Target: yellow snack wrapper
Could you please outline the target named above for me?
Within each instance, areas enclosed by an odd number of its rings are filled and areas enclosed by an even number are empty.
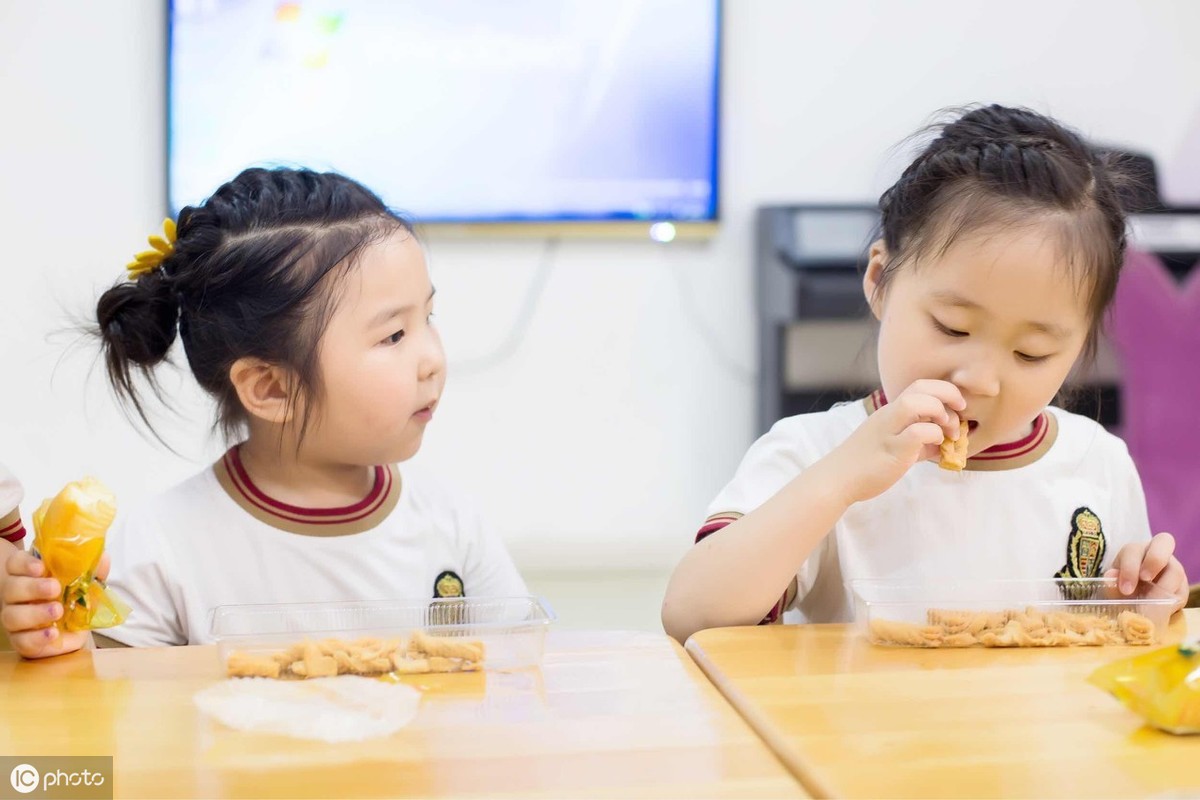
[[[64,588],[62,599],[64,614],[57,624],[61,630],[77,631],[113,627],[124,621],[131,609],[93,576],[104,550],[105,535],[116,514],[115,497],[103,484],[91,477],[70,483],[52,499],[44,501],[33,515],[34,546],[50,575],[60,581]]]
[[[1200,641],[1162,648],[1103,666],[1092,673],[1086,680],[1110,693],[1153,726],[1174,734],[1200,734]]]

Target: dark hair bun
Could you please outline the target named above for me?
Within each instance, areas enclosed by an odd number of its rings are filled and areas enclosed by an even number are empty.
[[[114,378],[121,377],[123,384],[128,378],[127,362],[145,368],[153,367],[164,359],[176,337],[179,312],[177,298],[171,290],[168,279],[160,269],[142,276],[135,282],[122,282],[102,294],[97,306],[97,318],[99,330],[110,372]]]

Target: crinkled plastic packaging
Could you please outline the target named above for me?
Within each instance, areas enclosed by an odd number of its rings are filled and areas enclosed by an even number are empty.
[[[129,607],[95,578],[94,574],[103,553],[106,533],[116,514],[115,498],[103,484],[91,477],[69,484],[53,498],[43,502],[33,516],[35,533],[34,546],[50,574],[64,586],[62,598],[64,614],[57,624],[61,630],[76,631],[113,627],[122,623],[129,613]]]
[[[1200,734],[1200,641],[1162,648],[1103,666],[1087,677],[1089,682],[1111,693],[1120,701],[1155,727],[1174,734]]]

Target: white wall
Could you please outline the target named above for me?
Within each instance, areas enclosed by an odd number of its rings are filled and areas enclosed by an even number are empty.
[[[754,340],[751,271],[753,208],[771,201],[874,199],[902,164],[887,152],[939,107],[979,100],[1024,104],[1059,115],[1092,136],[1139,146],[1158,158],[1168,196],[1200,203],[1199,2],[1096,0],[954,0],[826,2],[728,0],[722,141],[723,221],[720,235],[706,245],[563,241],[521,346],[512,358],[487,371],[455,374],[421,457],[477,495],[526,569],[667,568],[686,547],[709,499],[732,472],[752,436]],[[185,477],[221,452],[220,443],[204,438],[209,411],[184,376],[167,381],[168,393],[184,400],[185,418],[166,421],[181,458],[136,435],[115,409],[88,344],[70,351],[69,313],[84,314],[163,215],[163,4],[155,0],[108,0],[103,3],[0,0],[0,226],[4,244],[0,298],[0,459],[22,475],[32,498],[41,498],[84,472],[99,475],[128,503]],[[433,240],[430,250],[451,367],[486,356],[511,328],[545,250],[544,242]]]

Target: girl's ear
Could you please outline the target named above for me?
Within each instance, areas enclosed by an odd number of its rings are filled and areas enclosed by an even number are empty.
[[[251,357],[242,357],[231,366],[229,376],[241,404],[248,414],[268,423],[285,424],[292,420],[296,410],[293,396],[294,378],[291,372],[282,367]]]
[[[888,251],[882,238],[872,243],[869,252],[869,259],[863,279],[863,287],[866,300],[873,314],[877,320],[881,320],[882,310],[882,294],[879,290],[885,266],[888,259]]]

